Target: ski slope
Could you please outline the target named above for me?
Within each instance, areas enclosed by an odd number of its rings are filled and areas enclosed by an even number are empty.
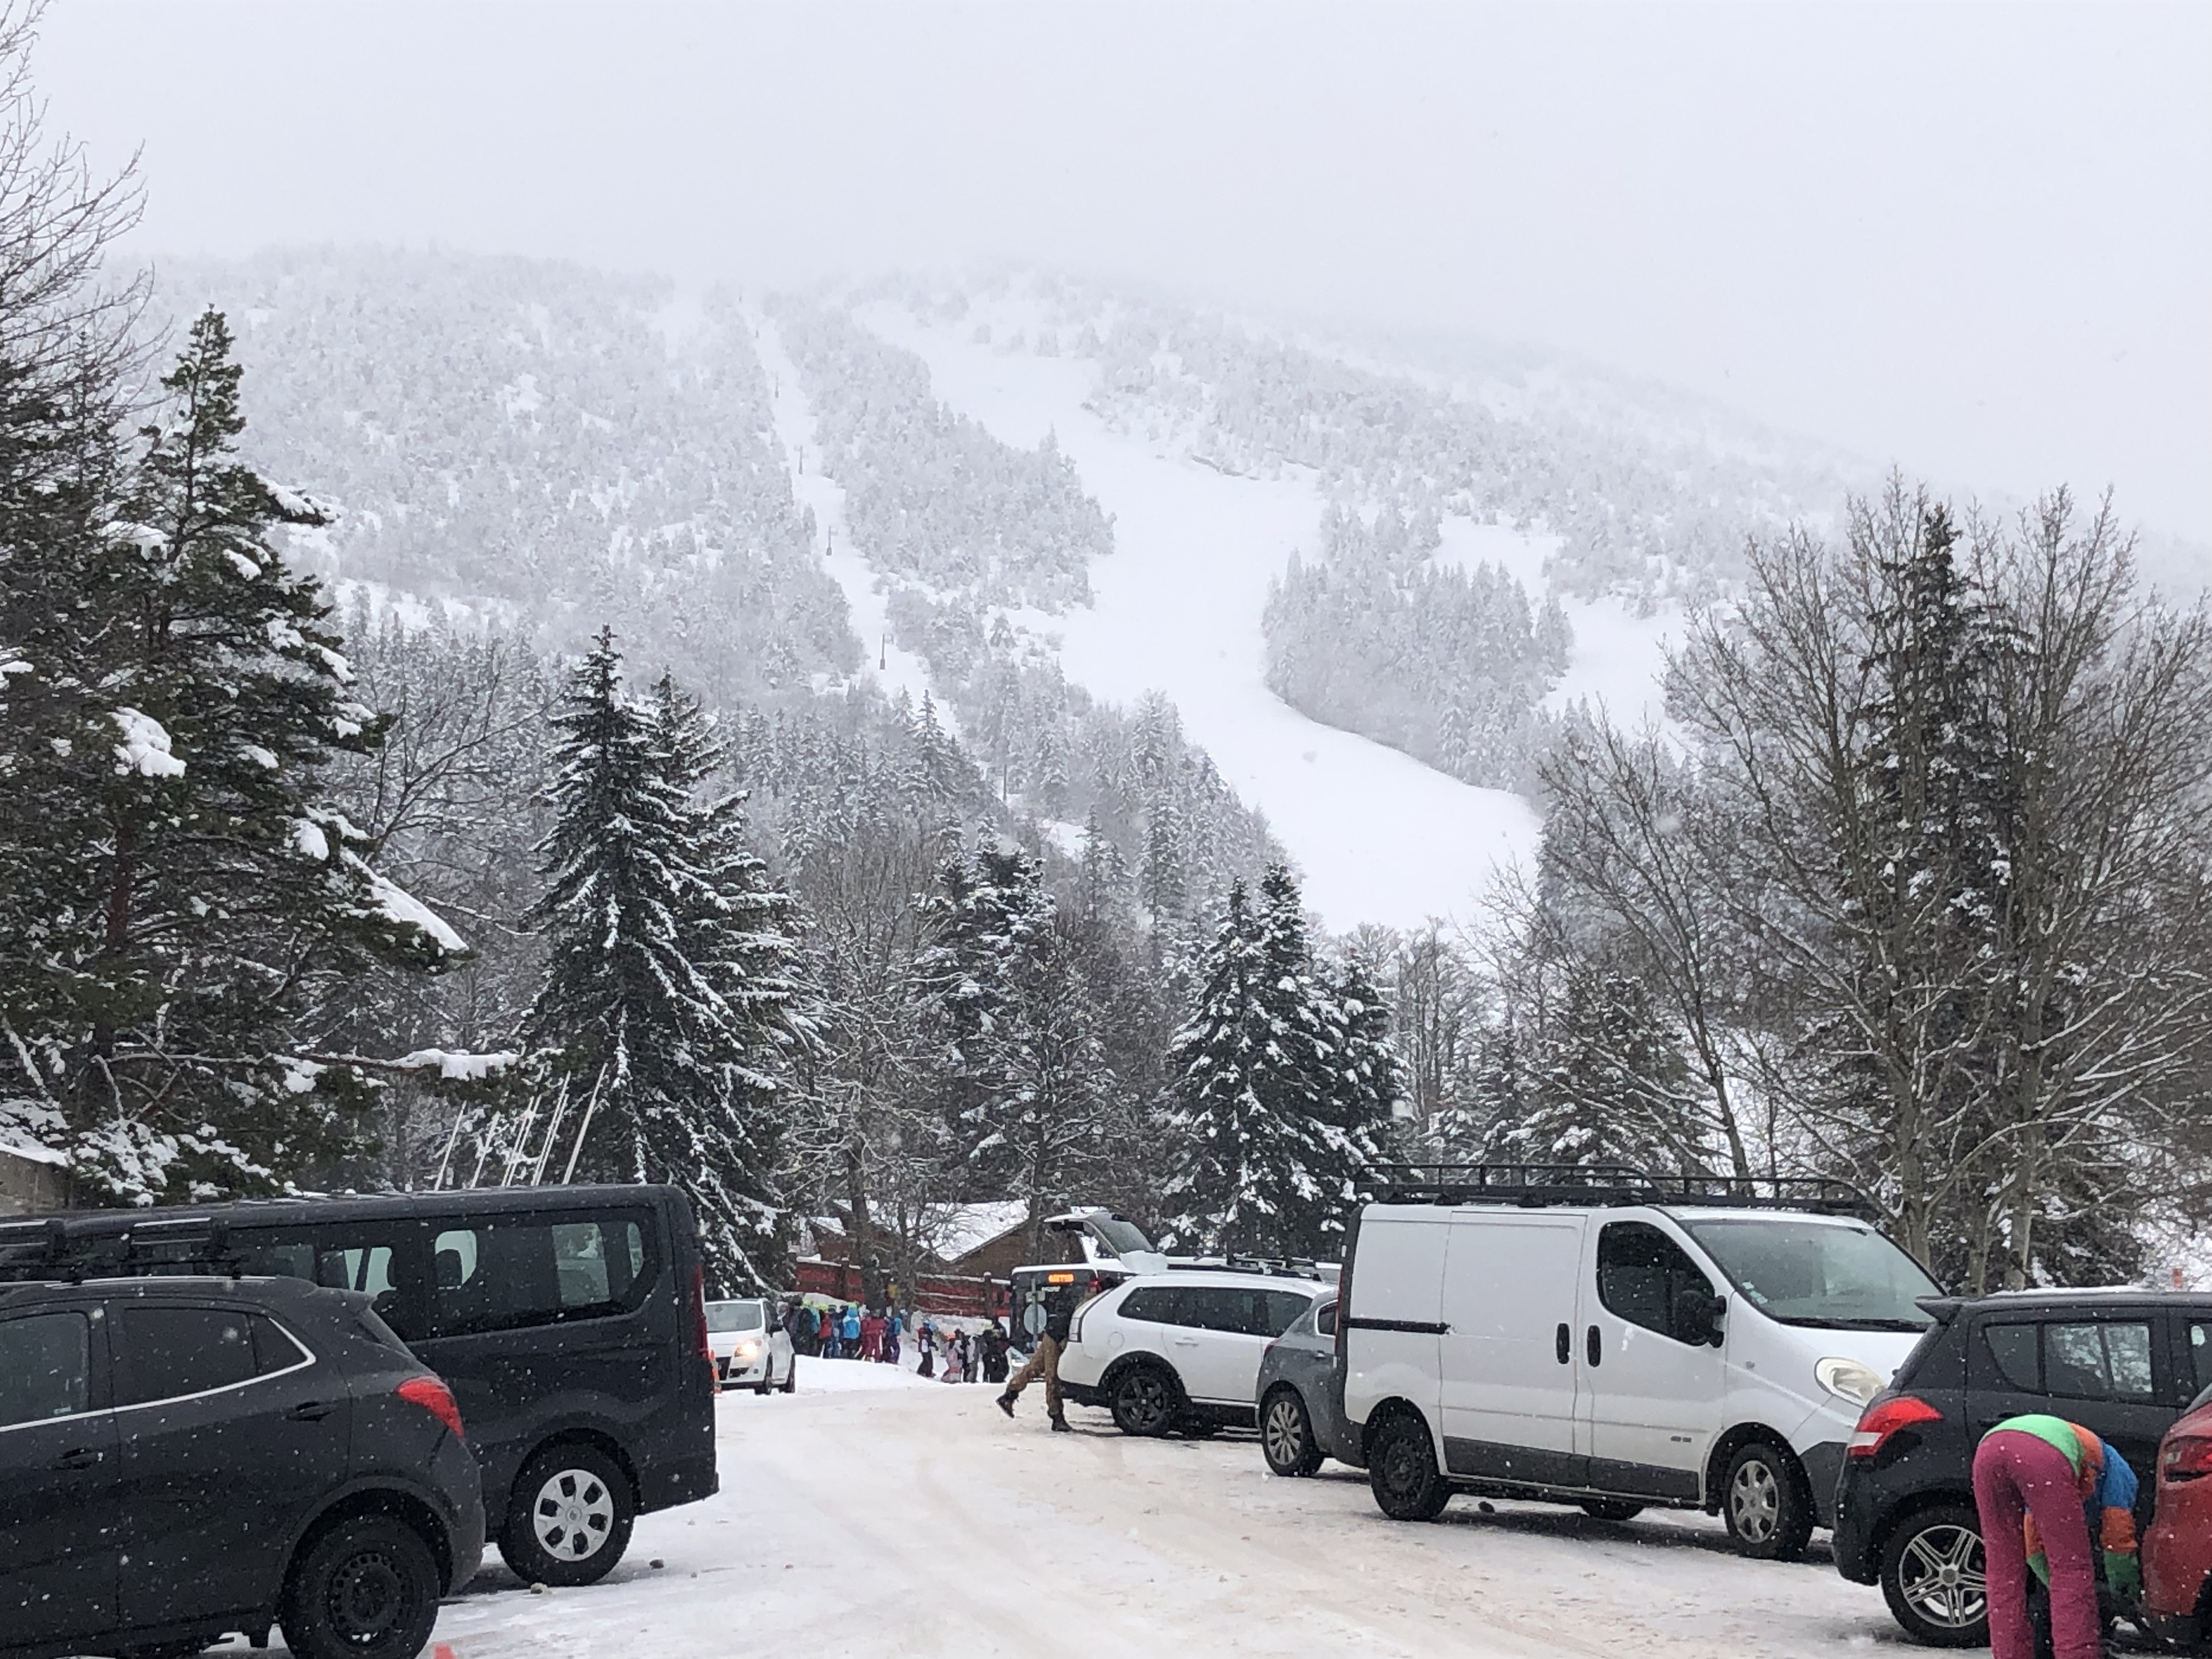
[[[1155,690],[1176,703],[1188,734],[1204,746],[1240,797],[1261,810],[1303,872],[1306,900],[1332,929],[1370,922],[1410,927],[1431,916],[1471,918],[1501,871],[1534,854],[1539,818],[1518,795],[1465,785],[1378,743],[1313,721],[1284,704],[1264,684],[1261,620],[1268,584],[1294,548],[1316,551],[1322,500],[1309,481],[1235,478],[1111,429],[1084,408],[1094,368],[1083,361],[997,353],[884,304],[860,310],[861,322],[927,361],[937,396],[1007,442],[1032,448],[1050,431],[1114,522],[1115,553],[1091,568],[1092,605],[1054,618],[1024,618],[1056,634],[1066,676],[1096,695],[1126,705]]]

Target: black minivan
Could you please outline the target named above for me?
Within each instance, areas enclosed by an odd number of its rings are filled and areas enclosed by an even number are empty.
[[[599,1185],[263,1200],[63,1218],[59,1224],[89,1271],[147,1272],[161,1241],[212,1229],[228,1271],[295,1278],[370,1295],[374,1310],[453,1390],[481,1468],[489,1527],[509,1566],[527,1583],[573,1587],[601,1579],[624,1554],[635,1516],[705,1498],[718,1490],[714,1441],[714,1370],[706,1328],[702,1255],[687,1200],[668,1187]]]
[[[1980,1534],[1972,1485],[1973,1449],[1994,1425],[2019,1413],[2049,1413],[2085,1426],[2126,1459],[2139,1480],[2138,1524],[2148,1522],[2155,1491],[2155,1459],[2161,1437],[2193,1397],[2212,1382],[2212,1296],[2166,1292],[2063,1290],[2002,1293],[1978,1298],[1927,1298],[1919,1304],[1937,1321],[1863,1414],[1839,1474],[1833,1547],[1836,1567],[1848,1580],[1881,1586],[1894,1618],[1915,1640],[1934,1646],[1979,1646],[1988,1642]]]

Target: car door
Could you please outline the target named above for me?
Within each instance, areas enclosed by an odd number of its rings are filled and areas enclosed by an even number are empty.
[[[115,1418],[106,1407],[105,1335],[94,1305],[20,1309],[0,1317],[0,1643],[31,1644],[94,1635],[112,1628],[116,1620],[120,1507],[118,1488],[119,1458]]]
[[[548,1433],[562,1426],[591,1425],[613,1436],[635,1463],[648,1461],[648,1439],[678,1402],[673,1332],[653,1329],[653,1288],[672,1272],[653,1212],[642,1210],[529,1212],[429,1223],[432,1271],[427,1335],[409,1346],[451,1386],[483,1468],[487,1505],[500,1513],[522,1462]]]
[[[1585,1221],[1580,1216],[1484,1213],[1479,1219],[1456,1218],[1450,1231],[1441,1310],[1442,1422],[1448,1466],[1453,1474],[1553,1486],[1585,1486],[1588,1458],[1577,1443],[1577,1374],[1573,1339]]]
[[[136,1626],[266,1607],[276,1598],[291,1545],[325,1497],[342,1486],[347,1474],[352,1405],[345,1380],[276,1319],[262,1310],[233,1304],[196,1304],[164,1297],[110,1300],[109,1318],[116,1364],[116,1413],[120,1441],[124,1553],[118,1593],[124,1624]]]
[[[1719,1431],[1727,1387],[1723,1352],[1708,1341],[1692,1310],[1717,1297],[1712,1281],[1674,1238],[1650,1221],[1601,1219],[1592,1228],[1583,1280],[1578,1413],[1585,1425],[1591,1486],[1628,1495],[1680,1500],[1698,1498],[1705,1459]]]

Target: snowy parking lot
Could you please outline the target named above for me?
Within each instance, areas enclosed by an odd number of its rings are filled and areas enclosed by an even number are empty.
[[[444,1608],[435,1637],[459,1659],[690,1659],[690,1656],[1140,1655],[1601,1655],[1611,1659],[1910,1652],[1876,1593],[1837,1578],[1819,1538],[1808,1561],[1789,1565],[1740,1562],[1706,1517],[1658,1515],[1611,1527],[1558,1508],[1456,1500],[1437,1525],[1396,1525],[1377,1514],[1363,1477],[1333,1464],[1310,1481],[1270,1478],[1251,1435],[1151,1443],[1122,1437],[1101,1413],[1072,1410],[1078,1434],[1051,1436],[1034,1391],[1011,1425],[992,1407],[992,1388],[927,1383],[883,1367],[802,1359],[797,1395],[721,1400],[721,1494],[708,1503],[643,1518],[624,1564],[599,1587],[531,1595],[491,1555],[475,1584]]]

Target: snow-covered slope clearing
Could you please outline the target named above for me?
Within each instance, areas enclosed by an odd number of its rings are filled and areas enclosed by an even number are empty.
[[[1295,547],[1311,546],[1324,502],[1308,481],[1236,478],[1108,428],[1085,407],[1096,368],[1085,362],[998,353],[884,306],[863,310],[862,321],[928,362],[936,395],[1008,443],[1033,447],[1050,431],[1114,522],[1115,553],[1091,569],[1091,605],[1030,623],[1059,635],[1065,672],[1095,694],[1127,703],[1151,690],[1164,692],[1242,797],[1261,811],[1304,872],[1306,900],[1335,928],[1370,922],[1412,927],[1430,915],[1470,915],[1502,866],[1532,853],[1539,821],[1528,804],[1512,793],[1465,786],[1386,746],[1313,721],[1285,705],[1264,684],[1261,617],[1268,585]]]

